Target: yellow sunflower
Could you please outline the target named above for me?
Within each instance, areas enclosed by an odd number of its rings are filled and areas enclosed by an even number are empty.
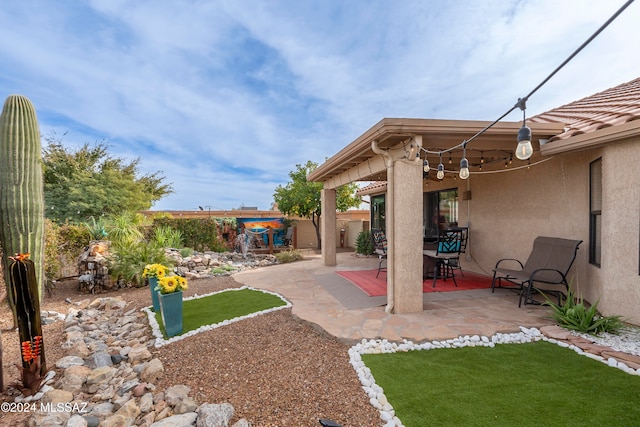
[[[160,277],[159,284],[160,290],[162,294],[166,294],[175,292],[178,285],[178,281],[175,278],[179,276],[166,276],[161,278]]]

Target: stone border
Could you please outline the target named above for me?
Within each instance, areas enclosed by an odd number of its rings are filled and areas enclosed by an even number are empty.
[[[376,354],[402,352],[417,350],[428,350],[444,348],[456,348],[481,346],[486,347],[493,347],[497,344],[514,344],[534,342],[542,340],[573,350],[577,353],[602,362],[609,366],[620,369],[629,374],[640,376],[640,367],[633,369],[623,362],[610,357],[590,353],[571,343],[558,339],[547,337],[536,328],[527,328],[520,326],[520,333],[498,333],[489,338],[485,336],[474,335],[445,340],[427,342],[419,344],[404,339],[402,343],[390,342],[386,339],[380,340],[363,340],[349,349],[350,362],[356,372],[364,390],[370,400],[371,405],[380,411],[380,418],[385,423],[383,427],[403,427],[401,420],[396,416],[393,407],[388,401],[382,388],[376,383],[371,371],[364,363],[361,358],[361,354]]]
[[[160,327],[155,317],[155,312],[151,310],[152,306],[141,308],[147,315],[148,321],[155,339],[154,347],[158,348],[189,337],[233,323],[246,319],[256,317],[263,314],[292,307],[292,304],[281,295],[271,291],[255,288],[248,286],[244,286],[239,288],[230,288],[202,295],[195,295],[184,299],[184,301],[202,298],[221,293],[248,289],[261,292],[279,297],[285,304],[285,305],[263,310],[223,321],[215,324],[205,325],[181,335],[169,338],[164,340]]]

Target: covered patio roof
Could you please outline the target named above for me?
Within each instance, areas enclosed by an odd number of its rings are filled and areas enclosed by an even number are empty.
[[[444,151],[456,146],[472,137],[492,123],[487,121],[449,120],[402,118],[384,118],[312,172],[307,178],[311,181],[325,183],[325,188],[333,188],[350,182],[361,181],[382,181],[387,180],[383,157],[373,151],[372,142],[376,141],[380,149],[385,150],[401,147],[417,136],[421,137],[423,148],[430,151]],[[482,159],[483,164],[488,166],[499,161],[501,165],[512,155],[517,144],[517,133],[523,122],[499,122],[467,144],[466,155],[470,165],[479,165]],[[546,140],[563,132],[565,124],[561,123],[526,123],[532,129],[534,150],[539,151],[539,139]],[[457,169],[462,156],[462,147],[443,154],[443,162],[448,165],[450,158],[452,166]],[[433,166],[438,164],[438,155],[429,154],[428,158]]]

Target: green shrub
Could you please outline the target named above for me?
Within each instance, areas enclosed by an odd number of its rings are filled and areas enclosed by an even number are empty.
[[[45,232],[44,255],[44,267],[45,281],[58,279],[61,268],[61,262],[59,254],[61,243],[60,227],[55,224],[54,222],[49,219],[45,219]]]
[[[185,219],[163,218],[154,218],[153,227],[167,226],[175,230],[179,230],[182,236],[182,245],[192,248],[197,251],[202,252],[209,250],[219,252],[223,252],[227,249],[225,243],[218,238],[217,227],[217,223],[215,218],[191,218]]]
[[[372,255],[374,252],[374,248],[373,239],[371,234],[369,230],[364,230],[357,235],[356,242],[356,253],[364,255]]]
[[[174,229],[168,226],[157,226],[154,230],[153,240],[163,247],[168,248],[180,248],[182,245],[182,234],[180,230]]]
[[[185,258],[193,255],[194,251],[192,248],[181,248],[179,252],[180,252],[180,256],[183,258]]]
[[[102,217],[100,217],[96,220],[92,215],[91,222],[86,222],[82,224],[85,228],[89,235],[91,240],[103,240],[107,236],[106,227],[106,220]]]
[[[141,276],[145,266],[148,264],[161,264],[167,266],[173,266],[173,261],[165,255],[164,247],[159,245],[155,242],[147,242],[145,241],[137,242],[125,240],[119,242],[113,243],[111,247],[111,255],[109,261],[109,274],[115,280],[123,280],[131,284],[136,287],[142,287],[144,283]]]
[[[589,307],[586,306],[583,298],[575,295],[570,287],[564,304],[558,305],[554,303],[547,298],[545,304],[552,307],[552,312],[551,317],[562,327],[580,332],[596,335],[603,332],[616,333],[624,326],[620,316],[609,316],[605,317],[600,315],[597,310],[599,300]]]
[[[300,251],[296,250],[288,250],[281,252],[277,253],[274,255],[278,263],[288,263],[298,261],[302,259],[303,259],[303,257]]]

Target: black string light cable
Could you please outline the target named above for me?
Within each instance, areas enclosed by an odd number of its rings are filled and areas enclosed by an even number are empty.
[[[467,144],[484,133],[495,125],[516,109],[519,108],[524,111],[526,108],[526,103],[529,98],[541,88],[556,74],[574,58],[579,53],[588,45],[605,29],[628,7],[636,0],[629,0],[624,4],[599,28],[554,70],[540,83],[524,97],[518,99],[517,103],[498,118],[468,139],[457,145],[440,151],[433,151],[420,147],[426,154],[436,154],[440,155],[447,152],[451,155],[451,151],[460,148],[466,148]]]

